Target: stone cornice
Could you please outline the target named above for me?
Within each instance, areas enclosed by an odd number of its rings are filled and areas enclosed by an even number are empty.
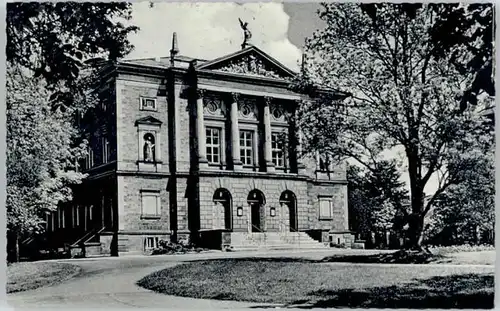
[[[167,71],[168,67],[150,66],[146,65],[142,65],[120,62],[116,64],[116,70],[118,73],[139,74],[145,76],[150,76],[154,77],[165,78]]]

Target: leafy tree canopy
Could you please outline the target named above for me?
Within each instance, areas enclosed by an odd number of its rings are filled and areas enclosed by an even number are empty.
[[[7,61],[25,68],[31,71],[35,77],[42,77],[46,83],[45,87],[50,90],[52,94],[51,100],[55,105],[70,106],[74,100],[73,95],[82,93],[90,84],[93,78],[88,72],[84,76],[88,79],[82,79],[82,70],[92,68],[93,63],[88,61],[97,57],[105,59],[114,60],[128,54],[133,47],[127,39],[129,33],[137,31],[138,27],[127,25],[126,21],[131,18],[131,4],[123,2],[100,3],[82,2],[18,2],[7,4],[7,40],[6,53]]]
[[[458,69],[450,54],[446,57],[436,57],[433,30],[439,17],[434,7],[429,5],[377,4],[374,11],[364,4],[344,3],[324,4],[320,16],[327,24],[326,28],[318,31],[308,40],[306,62],[300,83],[306,86],[314,82],[349,91],[353,95],[341,104],[331,104],[331,98],[302,105],[300,124],[305,134],[306,150],[319,150],[337,157],[353,159],[368,170],[375,172],[378,164],[385,160],[398,160],[409,176],[411,210],[407,218],[411,233],[411,247],[419,247],[421,240],[425,216],[432,207],[438,196],[450,187],[467,179],[466,171],[476,165],[480,157],[491,145],[493,136],[485,118],[477,111],[491,102],[490,98],[478,97],[478,106],[469,106],[461,111],[457,105],[474,76],[474,72],[463,72]],[[432,176],[438,180],[438,189],[426,200],[424,190]],[[466,45],[457,45],[458,54],[465,54]]]
[[[73,126],[73,110],[70,108],[64,111],[60,110],[53,111],[49,100],[50,94],[45,87],[46,83],[43,79],[26,76],[15,67],[7,66],[7,98],[7,162],[7,226],[10,230],[20,233],[37,231],[41,229],[40,225],[44,220],[44,212],[55,210],[60,202],[66,202],[72,198],[71,185],[79,183],[84,176],[75,170],[76,160],[85,154],[85,142],[74,144],[78,137],[77,132]]]

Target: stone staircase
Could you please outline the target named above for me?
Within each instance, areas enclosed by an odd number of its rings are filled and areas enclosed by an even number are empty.
[[[259,232],[245,233],[233,232],[231,235],[231,245],[234,251],[255,250],[277,250],[281,249],[285,250],[290,249],[322,249],[329,248],[329,246],[313,239],[306,232]]]

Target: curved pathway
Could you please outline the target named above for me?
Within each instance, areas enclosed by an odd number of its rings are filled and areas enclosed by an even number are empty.
[[[48,287],[44,287],[29,291],[15,293],[7,295],[7,304],[18,309],[32,310],[40,307],[53,309],[94,308],[152,308],[171,309],[175,310],[184,309],[246,309],[250,307],[258,307],[258,303],[195,299],[158,294],[135,285],[137,281],[148,274],[161,269],[174,266],[185,261],[221,258],[252,257],[302,257],[316,259],[346,251],[328,250],[246,252],[228,253],[216,252],[197,254],[150,256],[138,256],[84,259],[60,260],[78,265],[82,268],[82,273],[74,278],[59,284]],[[461,266],[466,270],[471,266]]]

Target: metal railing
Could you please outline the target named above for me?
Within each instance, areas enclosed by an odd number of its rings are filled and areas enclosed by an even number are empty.
[[[85,240],[84,241],[83,243],[87,243],[88,242],[96,236],[104,231],[106,228],[104,225],[103,227],[96,231],[95,234],[92,235]]]
[[[267,239],[266,232],[264,231],[260,228],[256,226],[249,221],[247,219],[247,226],[248,224],[252,227],[250,228],[254,228],[259,232],[263,234],[264,238],[263,240],[264,244],[267,244]],[[254,232],[252,231],[251,231],[250,234]]]
[[[283,225],[285,229],[287,228],[291,231],[285,230],[280,232],[284,232],[287,237],[289,235],[287,234],[291,232],[296,233],[297,238],[297,242],[300,248],[300,241],[301,239],[300,232],[296,229],[292,227],[284,221],[278,220],[279,223]]]
[[[75,242],[70,245],[73,246],[78,246],[83,243],[85,243],[92,239],[93,238],[98,234],[102,232],[105,228],[106,227],[103,227],[99,229],[93,229],[89,231]]]

